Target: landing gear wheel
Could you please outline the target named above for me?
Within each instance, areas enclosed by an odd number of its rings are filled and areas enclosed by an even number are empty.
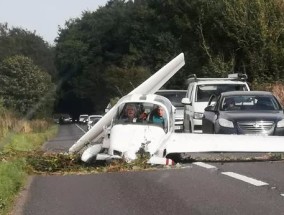
[[[175,164],[178,163],[179,163],[183,160],[182,159],[181,153],[172,153],[170,154],[169,154],[165,157],[172,160],[173,160]]]

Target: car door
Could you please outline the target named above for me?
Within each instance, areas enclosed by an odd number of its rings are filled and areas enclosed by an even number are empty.
[[[214,125],[217,118],[218,113],[218,109],[220,97],[218,99],[217,97],[217,102],[216,100],[216,96],[212,96],[209,100],[208,105],[205,109],[202,121],[202,132],[205,133],[214,133]],[[215,100],[216,102],[215,103],[214,102]]]

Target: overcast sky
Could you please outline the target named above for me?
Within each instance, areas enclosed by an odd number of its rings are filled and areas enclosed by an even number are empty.
[[[14,27],[20,27],[24,29],[32,32],[36,31],[36,35],[40,36],[46,41],[52,44],[58,33],[58,26],[63,27],[66,21],[72,18],[80,18],[83,11],[95,11],[100,6],[104,6],[108,0],[0,0],[0,23],[3,23],[7,22],[9,28]]]

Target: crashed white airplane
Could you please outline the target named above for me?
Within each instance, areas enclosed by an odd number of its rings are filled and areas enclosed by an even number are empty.
[[[153,94],[158,90],[185,64],[183,52],[161,69],[127,95],[120,99],[117,104],[69,149],[69,153],[76,153],[83,152],[81,157],[82,161],[87,162],[95,160],[123,159],[130,161],[136,159],[136,153],[142,149],[150,154],[150,158],[148,162],[154,164],[173,164],[172,160],[167,158],[171,155],[189,152],[284,152],[284,141],[283,137],[277,136],[254,136],[232,135],[196,134],[188,133],[174,133],[174,116],[175,108],[167,98]],[[163,124],[155,124],[151,119],[151,115],[157,106],[164,108],[164,118],[165,120]],[[136,118],[130,122],[124,119],[125,109],[130,104],[136,111]],[[140,114],[146,114],[147,118],[139,119]],[[102,142],[97,141],[103,138]]]

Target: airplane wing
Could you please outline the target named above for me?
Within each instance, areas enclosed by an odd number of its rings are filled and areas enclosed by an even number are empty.
[[[154,74],[132,91],[128,94],[153,94],[158,90],[185,64],[184,58],[184,54],[181,53],[158,71]],[[115,115],[118,107],[123,98],[112,108],[86,133],[74,144],[70,147],[69,152],[74,153],[78,152],[86,145],[92,141],[96,141],[103,133],[103,128],[110,125],[111,121]]]
[[[284,137],[278,136],[264,136],[242,135],[233,135],[211,134],[205,134],[183,133],[173,133],[167,141],[166,146],[166,150],[167,154],[175,153],[196,152],[284,152]]]

